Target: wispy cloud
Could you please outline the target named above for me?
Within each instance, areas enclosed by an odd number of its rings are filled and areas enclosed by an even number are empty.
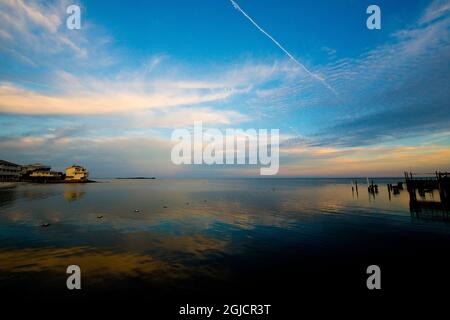
[[[447,16],[450,12],[450,1],[448,0],[434,0],[430,6],[428,7],[423,15],[419,20],[419,23],[423,24],[424,23],[432,22],[433,20],[443,18],[441,17]]]
[[[411,168],[414,172],[433,172],[436,170],[448,170],[448,162],[450,158],[450,151],[446,146],[436,145],[412,146],[406,146],[398,145],[394,146],[374,145],[376,146],[347,148],[301,147],[285,147],[280,149],[281,157],[280,175],[309,176],[358,176],[401,176],[402,172]]]
[[[445,83],[448,83],[450,71],[448,61],[450,54],[450,36],[449,32],[450,20],[442,10],[436,10],[441,13],[440,18],[423,25],[418,22],[410,27],[398,31],[391,35],[389,42],[376,47],[356,58],[346,58],[338,60],[325,68],[330,80],[340,91],[348,104],[339,107],[341,113],[335,113],[335,118],[331,119],[327,127],[317,131],[313,138],[322,145],[357,146],[375,144],[402,138],[431,134],[444,130],[450,125],[449,92]]]
[[[82,5],[77,2],[65,0],[48,2],[16,0],[0,0],[0,40],[0,52],[23,61],[27,61],[30,66],[36,67],[64,65],[69,60],[79,60],[86,64],[89,59],[97,59],[97,66],[108,61],[105,57],[107,54],[105,46],[106,34],[98,28],[87,22],[82,24],[82,30],[68,30],[65,25],[66,11],[67,6],[74,4]]]
[[[46,95],[28,90],[18,88],[9,84],[4,84],[0,86],[0,112],[22,114],[42,114],[89,115],[115,113],[127,113],[145,110],[172,107],[216,101],[229,97],[233,93],[228,91],[214,92],[204,94],[185,92],[179,92],[167,90],[163,92],[140,93],[123,90],[118,92],[110,89],[103,92],[91,92],[73,93],[66,95]]]

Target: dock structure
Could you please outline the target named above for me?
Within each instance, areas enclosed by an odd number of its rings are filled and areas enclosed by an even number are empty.
[[[367,177],[368,191],[369,193],[373,195],[377,193],[378,193],[378,185],[374,184],[373,178],[370,182],[370,183],[369,185],[369,180]]]
[[[409,172],[405,172],[405,180],[408,192],[410,196],[410,208],[412,213],[416,213],[417,215],[422,212],[427,212],[442,211],[446,212],[450,211],[450,173],[446,172],[436,172],[432,174],[422,174],[422,177],[419,176],[420,174]],[[439,192],[440,201],[434,201],[424,200],[427,193],[433,195],[434,190]]]
[[[400,191],[403,190],[403,182],[399,182],[395,185],[391,184],[387,184],[388,193],[390,198],[391,192],[395,195],[401,194],[400,193]]]

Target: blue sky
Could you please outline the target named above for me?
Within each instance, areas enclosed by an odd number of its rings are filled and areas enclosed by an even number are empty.
[[[131,4],[124,1],[80,1],[82,30],[68,30],[65,25],[66,9],[73,1],[46,1],[0,0],[0,158],[20,163],[45,162],[59,170],[74,162],[87,166],[95,177],[132,175],[181,176],[229,176],[258,174],[255,168],[174,166],[170,160],[170,134],[175,128],[190,127],[197,119],[214,128],[278,128],[282,137],[280,167],[281,176],[310,176],[401,175],[404,170],[429,171],[450,169],[450,115],[449,96],[450,70],[450,1],[269,1],[239,0],[238,5],[311,72],[325,80],[332,90],[303,70],[227,1],[142,1]],[[375,3],[381,8],[382,30],[368,30],[366,8]]]

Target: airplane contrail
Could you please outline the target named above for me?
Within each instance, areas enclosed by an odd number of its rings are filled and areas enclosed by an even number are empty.
[[[261,27],[242,9],[240,7],[234,0],[230,0],[234,8],[237,10],[249,20],[256,28],[270,39],[276,45],[295,63],[299,66],[312,77],[319,81],[326,87],[330,90],[337,96],[337,92],[325,81],[325,79],[310,71],[306,68],[306,66],[301,63],[290,53],[274,38]]]

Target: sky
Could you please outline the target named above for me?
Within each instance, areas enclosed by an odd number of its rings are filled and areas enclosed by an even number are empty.
[[[195,121],[202,121],[205,128],[280,129],[280,176],[311,177],[400,176],[408,170],[421,173],[450,170],[450,0],[372,1],[358,0],[276,1],[236,0],[235,4],[246,13],[247,17],[228,0],[154,1],[44,1],[0,0],[0,158],[21,164],[43,162],[60,171],[74,163],[87,167],[93,177],[153,176],[162,177],[230,177],[259,175],[259,168],[250,166],[174,165],[170,159],[173,129],[192,127]],[[81,30],[70,30],[66,27],[67,7],[73,3],[81,7]],[[367,6],[377,4],[381,10],[381,30],[369,30],[366,26]]]

